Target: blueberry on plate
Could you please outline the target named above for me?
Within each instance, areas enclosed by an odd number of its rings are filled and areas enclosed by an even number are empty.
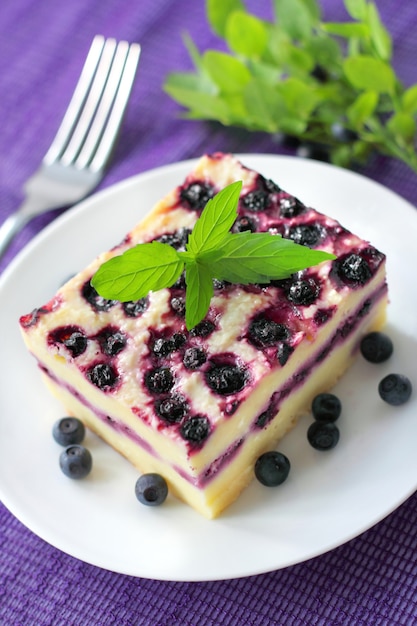
[[[160,475],[156,473],[148,473],[140,476],[136,482],[135,487],[135,494],[138,500],[143,504],[149,506],[159,506],[164,502],[168,494],[168,487],[164,478]]]
[[[59,420],[53,425],[53,429],[52,431],[53,437],[58,444],[65,446],[76,444],[80,444],[83,440],[85,435],[85,428],[83,423],[78,418],[72,417],[64,417]]]
[[[330,393],[320,393],[313,399],[312,408],[313,417],[318,421],[334,422],[339,418],[342,408],[341,402],[338,397]]]
[[[290,461],[285,455],[277,451],[270,451],[261,455],[256,461],[254,470],[257,480],[266,487],[273,487],[282,484],[288,477],[290,469]]]
[[[393,344],[390,338],[385,333],[375,331],[368,334],[361,339],[360,349],[363,356],[367,361],[374,363],[380,363],[385,361],[393,354]]]
[[[90,472],[92,468],[92,456],[88,449],[80,445],[71,445],[62,452],[59,458],[60,467],[63,473],[68,477],[74,479],[81,479],[87,476]]]
[[[378,391],[381,398],[390,405],[397,406],[401,405],[408,401],[412,392],[412,386],[410,380],[404,375],[392,373],[388,375],[381,380],[378,387]]]
[[[314,421],[310,426],[307,432],[307,438],[311,446],[316,449],[322,451],[330,450],[336,446],[339,440],[340,433],[338,427],[332,422],[324,421],[326,422],[318,421]]]

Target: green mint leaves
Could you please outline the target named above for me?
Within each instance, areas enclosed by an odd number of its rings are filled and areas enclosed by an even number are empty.
[[[194,66],[193,72],[173,72],[165,79],[164,90],[186,110],[185,117],[195,120],[208,119],[216,120],[227,126],[239,126],[250,130],[297,137],[309,146],[326,152],[331,162],[344,167],[366,162],[372,152],[379,152],[401,160],[417,173],[417,84],[405,87],[398,78],[392,65],[392,43],[390,34],[382,22],[375,0],[344,0],[348,20],[343,22],[326,22],[322,19],[320,3],[316,0],[271,0],[275,17],[272,21],[263,20],[248,12],[243,0],[206,0],[207,21],[212,29],[227,45],[228,52],[209,50],[200,53],[188,34],[184,40]]]
[[[213,278],[239,284],[264,283],[289,277],[293,273],[328,260],[335,259],[334,255],[324,251],[314,250],[277,235],[246,232],[232,234],[230,230],[237,217],[237,207],[242,184],[240,180],[229,185],[209,200],[189,236],[185,251],[177,251],[172,246],[158,242],[140,244],[102,264],[91,280],[92,285],[102,297],[122,301],[137,300],[156,290],[171,287],[185,270],[186,286],[186,328],[190,329],[197,325],[207,314],[213,294]]]

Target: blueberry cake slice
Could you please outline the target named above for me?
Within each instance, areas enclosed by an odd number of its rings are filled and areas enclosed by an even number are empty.
[[[155,471],[166,478],[171,491],[208,518],[214,518],[233,501],[252,479],[255,460],[266,450],[272,448],[310,406],[313,395],[331,388],[352,362],[363,334],[380,328],[385,320],[387,293],[384,255],[334,220],[309,207],[260,174],[245,167],[233,155],[217,154],[202,157],[183,183],[166,196],[116,247],[100,256],[71,280],[46,304],[19,319],[24,341],[37,361],[47,383],[66,408],[134,464],[142,472]],[[269,285],[240,286],[217,281],[207,317],[190,331],[186,330],[184,315],[185,283],[181,277],[173,287],[150,293],[142,300],[121,303],[98,296],[89,281],[102,262],[138,243],[158,240],[181,249],[207,200],[227,185],[239,179],[243,182],[234,232],[245,230],[277,233],[304,245],[334,253],[338,257]]]

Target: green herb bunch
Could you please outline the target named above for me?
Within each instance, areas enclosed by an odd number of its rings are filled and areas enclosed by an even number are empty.
[[[185,270],[186,288],[186,328],[192,330],[206,315],[214,292],[213,278],[240,284],[262,283],[267,285],[270,281],[286,278],[299,271],[337,257],[325,251],[315,250],[275,234],[243,232],[234,234],[229,231],[236,220],[238,201],[243,182],[239,181],[229,185],[208,201],[190,234],[184,251],[178,251],[170,245],[156,241],[137,245],[103,263],[94,275],[91,282],[93,286],[102,297],[122,301],[136,300],[146,296],[149,292],[171,287]]]
[[[189,35],[184,36],[184,40],[194,65],[195,71],[171,73],[166,80],[163,88],[175,100],[188,109],[185,118],[215,120],[223,124],[243,127],[249,130],[288,135],[325,148],[331,162],[346,167],[366,162],[371,153],[377,152],[400,159],[417,173],[416,137],[417,83],[405,89],[392,67],[392,40],[381,19],[375,2],[364,0],[343,0],[351,20],[339,23],[322,21],[320,7],[316,0],[272,0],[276,21],[262,20],[247,11],[242,0],[206,0],[207,19],[212,29],[226,42],[230,53],[212,50],[200,53]]]

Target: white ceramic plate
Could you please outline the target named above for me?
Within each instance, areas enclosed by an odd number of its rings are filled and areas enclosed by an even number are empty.
[[[0,280],[0,336],[1,354],[0,377],[0,494],[5,505],[32,531],[61,550],[94,565],[130,575],[166,580],[193,581],[233,578],[266,572],[304,561],[340,545],[372,526],[402,503],[417,487],[417,431],[415,356],[417,352],[417,293],[414,285],[417,262],[417,212],[411,205],[381,186],[357,174],[314,161],[267,155],[241,155],[242,160],[319,210],[328,213],[387,253],[391,302],[388,331],[395,343],[395,353],[388,364],[372,365],[360,358],[336,389],[345,407],[340,421],[341,439],[337,448],[324,454],[311,449],[306,440],[306,431],[311,418],[305,417],[279,447],[293,463],[289,479],[280,488],[267,489],[255,481],[221,518],[209,522],[171,496],[161,508],[145,508],[135,500],[134,485],[138,474],[129,463],[89,432],[85,441],[94,456],[94,470],[85,481],[70,481],[58,469],[60,448],[51,437],[51,424],[63,414],[61,406],[45,391],[33,358],[25,351],[18,327],[18,317],[47,301],[58,286],[98,253],[118,242],[139,218],[165,193],[183,180],[193,162],[185,162],[154,170],[123,182],[92,197],[53,222],[14,261]],[[407,374],[415,385],[416,394],[406,406],[391,408],[377,397],[378,380],[393,370]]]

